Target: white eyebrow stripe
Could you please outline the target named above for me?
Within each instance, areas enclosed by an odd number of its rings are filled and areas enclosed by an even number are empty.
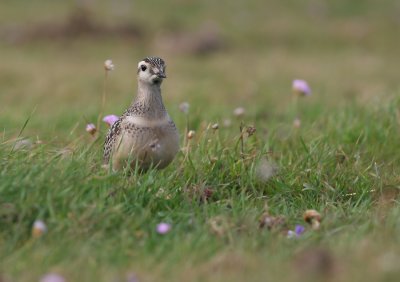
[[[125,118],[127,123],[132,123],[136,125],[136,126],[147,127],[161,126],[169,123],[170,122],[170,118],[167,114],[164,118],[160,119],[150,119],[138,116],[128,116]]]
[[[146,62],[145,61],[140,61],[138,64],[138,69],[142,64],[146,64]]]

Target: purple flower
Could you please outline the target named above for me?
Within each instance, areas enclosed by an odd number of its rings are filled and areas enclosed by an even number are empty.
[[[311,89],[308,84],[305,80],[298,79],[294,79],[292,83],[292,88],[295,93],[300,95],[307,96],[311,95]]]
[[[161,234],[165,234],[169,232],[171,229],[171,225],[167,223],[161,222],[163,223],[159,223],[156,228],[157,233]]]
[[[118,116],[114,115],[108,115],[104,117],[103,120],[106,123],[111,127],[119,118]]]
[[[48,274],[47,274],[42,277],[41,276],[40,282],[63,282],[67,281],[60,275],[55,273],[50,273]]]
[[[287,238],[296,238],[301,236],[305,231],[305,227],[301,225],[297,225],[296,224],[294,232],[293,230],[288,230],[287,234]]]
[[[305,227],[301,225],[296,225],[295,228],[295,233],[298,237],[299,236],[303,233],[304,233],[305,229]]]

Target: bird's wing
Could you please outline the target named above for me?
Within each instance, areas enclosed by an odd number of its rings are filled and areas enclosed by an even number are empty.
[[[103,162],[108,165],[110,158],[113,149],[116,138],[120,133],[121,131],[121,118],[119,118],[111,127],[108,131],[105,141],[104,145]]]

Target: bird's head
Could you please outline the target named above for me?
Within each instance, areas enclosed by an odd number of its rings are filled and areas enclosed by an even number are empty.
[[[137,69],[138,76],[138,80],[142,82],[152,84],[156,84],[160,85],[162,82],[164,78],[166,78],[165,72],[166,66],[164,60],[158,57],[147,57],[138,63],[138,71]]]

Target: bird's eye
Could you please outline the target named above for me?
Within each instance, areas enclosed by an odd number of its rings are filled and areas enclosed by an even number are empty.
[[[142,71],[146,71],[147,67],[145,65],[141,65],[141,69]]]

